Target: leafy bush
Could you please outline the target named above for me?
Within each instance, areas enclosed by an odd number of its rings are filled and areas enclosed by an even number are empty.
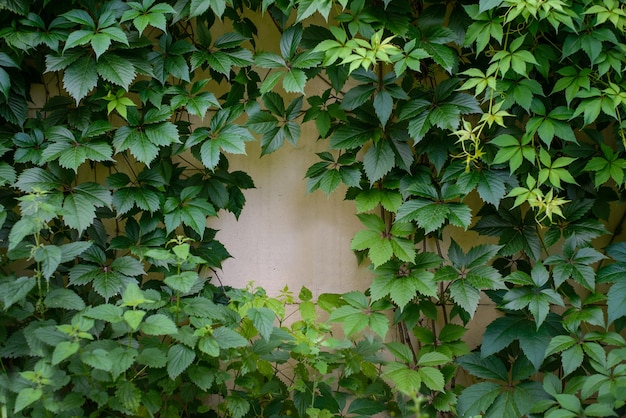
[[[2,375],[0,397],[4,416],[107,415],[174,416],[209,413],[237,416],[366,416],[379,412],[449,416],[622,416],[625,408],[626,248],[622,239],[625,135],[624,30],[626,15],[620,2],[497,0],[450,2],[336,0],[184,0],[174,1],[11,0],[0,3],[0,99],[3,272],[0,278]],[[210,280],[228,254],[206,223],[222,209],[239,215],[245,205],[243,190],[255,186],[247,174],[229,169],[227,154],[245,154],[245,144],[259,136],[263,155],[299,140],[301,123],[313,122],[328,147],[306,174],[308,191],[334,192],[343,184],[365,228],[353,237],[352,248],[362,261],[369,259],[374,277],[368,292],[321,296],[318,303],[344,331],[347,341],[331,339],[329,325],[318,321],[310,292],[300,292],[299,320],[287,328],[283,311],[291,296],[269,297],[260,289],[225,289]],[[500,314],[485,328],[481,346],[471,352],[462,339],[483,299],[494,303]],[[279,43],[271,51],[258,48],[257,24],[274,26]],[[44,103],[39,109],[30,102],[32,91],[43,91]],[[385,340],[391,325],[399,331],[397,341]],[[308,80],[320,80],[326,87],[316,91]],[[275,377],[289,365],[288,377]],[[468,233],[477,244],[466,247]]]

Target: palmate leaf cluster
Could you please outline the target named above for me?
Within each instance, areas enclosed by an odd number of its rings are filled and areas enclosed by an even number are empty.
[[[4,374],[0,379],[0,406],[12,416],[90,415],[133,416],[370,416],[384,411],[404,415],[512,417],[622,416],[625,408],[626,249],[622,240],[626,133],[625,12],[619,1],[491,0],[452,2],[341,0],[107,0],[9,0],[0,3],[0,222],[3,253],[0,281],[0,350]],[[240,215],[254,179],[229,167],[228,154],[246,154],[246,143],[259,139],[263,155],[300,142],[303,122],[316,125],[321,159],[301,174],[307,177],[307,191],[345,192],[364,227],[350,242],[360,261],[370,260],[373,278],[367,293],[322,294],[316,302],[306,288],[298,295],[300,319],[284,327],[285,305],[296,301],[289,291],[274,299],[259,289],[223,289],[213,279],[228,253],[208,224],[224,210]],[[462,337],[484,311],[494,319],[484,329],[481,345],[472,352]],[[341,325],[347,340],[332,339],[330,324]],[[329,311],[329,323],[318,321],[315,307]],[[275,34],[273,40],[259,39],[260,26]],[[389,342],[392,326],[400,338]]]

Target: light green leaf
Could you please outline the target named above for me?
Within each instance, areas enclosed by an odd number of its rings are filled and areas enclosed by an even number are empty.
[[[418,393],[422,382],[419,372],[410,368],[403,364],[395,362],[390,362],[384,368],[384,372],[383,376],[398,390],[405,394],[414,395]]]
[[[80,358],[82,362],[86,364],[95,369],[106,371],[111,371],[113,364],[111,360],[108,355],[108,351],[101,349],[95,349],[91,351],[84,351],[80,354]]]
[[[63,341],[56,345],[52,354],[52,359],[51,361],[52,365],[56,365],[69,357],[77,352],[80,347],[80,343],[73,341]]]
[[[178,331],[176,324],[168,317],[162,314],[155,314],[146,318],[143,322],[140,327],[140,331],[148,335],[167,335],[176,334]]]
[[[62,255],[61,248],[57,246],[53,245],[46,245],[37,247],[34,252],[34,260],[41,263],[41,271],[45,279],[48,280],[55,273],[57,268],[60,264],[62,260]]]
[[[419,367],[418,370],[419,375],[425,385],[430,389],[436,391],[443,392],[445,389],[445,382],[444,377],[441,371],[433,367]]]
[[[14,412],[16,414],[24,409],[33,403],[37,401],[42,397],[43,393],[42,389],[38,388],[33,388],[27,387],[20,390],[17,396],[15,401]]]
[[[283,86],[286,92],[291,93],[299,93],[304,94],[304,89],[307,80],[306,75],[303,70],[297,69],[292,69],[286,72],[283,81]]]
[[[243,347],[247,345],[248,341],[241,335],[235,331],[229,328],[225,327],[220,327],[215,329],[213,333],[213,337],[217,340],[219,347],[223,349],[236,348]]]
[[[128,310],[123,313],[123,318],[132,331],[137,331],[142,321],[146,314],[146,311],[140,310]]]
[[[180,292],[184,294],[189,292],[193,287],[195,283],[199,280],[199,276],[197,272],[193,271],[184,271],[179,274],[169,275],[164,279],[164,283],[171,288],[176,291]]]

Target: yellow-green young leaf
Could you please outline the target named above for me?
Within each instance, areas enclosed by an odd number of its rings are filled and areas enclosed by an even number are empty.
[[[123,317],[125,321],[128,325],[132,331],[136,331],[139,327],[143,318],[146,314],[146,312],[142,310],[129,310],[123,313]]]

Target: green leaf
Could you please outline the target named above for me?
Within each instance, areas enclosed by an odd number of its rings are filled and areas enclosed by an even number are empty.
[[[387,379],[391,381],[393,386],[398,390],[406,394],[414,394],[418,393],[422,382],[418,371],[409,368],[404,364],[393,362],[389,362],[384,368],[384,372],[383,376]]]
[[[533,328],[529,320],[526,325],[522,326],[518,329],[518,333],[517,337],[521,348],[524,354],[536,369],[534,370],[539,370],[545,358],[545,354],[551,340],[551,336],[545,325],[540,327]]]
[[[528,326],[528,322],[525,318],[517,316],[505,316],[496,319],[488,325],[483,336],[483,341],[481,347],[481,353],[483,357],[485,357],[498,352],[511,344],[515,340],[518,338],[518,331],[521,327]]]
[[[56,271],[62,260],[62,252],[60,247],[53,245],[37,246],[34,252],[34,260],[41,263],[41,272],[46,280],[50,279],[50,278]]]
[[[112,199],[110,193],[105,187],[95,183],[85,182],[73,188],[71,193],[67,195],[63,203],[64,216],[63,217],[64,223],[68,226],[76,229],[81,233],[92,224],[95,215],[96,207],[103,207],[110,206]]]
[[[380,231],[364,230],[366,231],[359,231],[352,240],[351,247],[352,250],[368,250],[368,255],[370,259],[375,266],[381,265],[390,260],[393,255],[393,248],[389,239],[382,236]]]
[[[259,308],[252,308],[248,310],[247,315],[252,321],[254,326],[261,335],[266,341],[269,341],[274,328],[274,321],[276,317],[274,313],[270,309],[263,307]]]
[[[472,318],[475,313],[480,299],[480,291],[471,285],[466,280],[462,279],[461,280],[457,280],[451,283],[450,288],[450,295],[454,301],[456,303],[468,313]]]
[[[457,362],[466,370],[473,375],[483,379],[496,379],[504,382],[508,382],[509,378],[507,371],[501,360],[496,357],[491,355],[483,358],[480,353],[475,352],[470,354],[465,355],[457,359]]]
[[[561,352],[561,356],[564,376],[569,375],[580,367],[583,361],[584,357],[584,353],[581,345],[577,344]]]
[[[98,77],[96,63],[94,59],[89,57],[83,57],[67,67],[64,72],[63,81],[64,87],[75,100],[77,104],[97,85]]]
[[[96,69],[97,73],[105,80],[120,86],[126,91],[135,78],[136,74],[134,67],[129,64],[127,60],[113,53],[105,53],[97,60]]]
[[[610,323],[615,321],[615,320],[626,316],[626,303],[623,302],[626,301],[626,280],[623,279],[612,285],[608,292],[608,296],[607,303],[608,307],[607,311],[608,315],[608,320]]]
[[[13,185],[16,181],[16,170],[7,163],[2,162],[0,165],[0,185],[4,185],[6,184]]]
[[[50,308],[58,308],[70,310],[81,310],[85,308],[85,304],[81,297],[72,290],[64,288],[56,288],[48,292],[44,300],[45,305]]]
[[[217,341],[221,349],[237,348],[246,346],[248,342],[243,336],[229,328],[225,327],[219,327],[213,331],[213,336]]]
[[[441,371],[433,367],[419,367],[418,370],[419,375],[425,385],[430,389],[436,391],[443,392],[445,389],[445,382],[444,377]]]
[[[27,387],[20,390],[17,396],[15,401],[14,412],[16,414],[24,409],[33,403],[39,400],[43,395],[42,389],[38,388],[33,388]]]
[[[108,355],[108,351],[101,349],[95,349],[91,351],[84,351],[80,354],[80,358],[82,362],[86,364],[95,369],[106,371],[111,371],[113,364],[111,360]]]
[[[198,343],[198,349],[203,352],[212,357],[219,357],[220,353],[220,347],[216,339],[212,336],[205,336],[200,339]]]
[[[191,381],[203,391],[207,392],[211,387],[215,379],[215,370],[207,367],[201,366],[192,365],[188,370],[188,375]]]
[[[347,413],[350,414],[354,414],[358,416],[373,416],[384,411],[386,407],[376,400],[371,399],[367,398],[355,398],[349,405]],[[318,2],[320,0],[308,0],[314,3]]]
[[[185,294],[191,291],[191,290],[195,284],[199,279],[198,273],[194,271],[185,271],[179,274],[169,275],[164,279],[164,283],[169,287],[174,290]]]
[[[369,141],[374,136],[375,132],[369,125],[363,126],[356,124],[344,125],[340,126],[331,137],[330,146],[331,149],[344,149],[349,150],[359,148]],[[375,153],[369,158],[375,157]],[[369,168],[373,169],[376,167],[371,167]]]
[[[169,377],[173,380],[175,379],[191,365],[196,356],[193,350],[181,344],[175,344],[168,350],[167,359],[167,372]]]
[[[250,402],[243,398],[239,396],[226,396],[226,403],[228,410],[230,414],[228,414],[234,418],[244,418],[250,409]]]
[[[148,335],[167,335],[176,334],[178,331],[176,324],[168,317],[162,314],[155,314],[146,318],[143,322],[140,327],[140,331]]]
[[[166,367],[167,361],[167,355],[162,349],[154,347],[149,347],[144,349],[137,355],[136,359],[137,363],[153,368],[162,368]]]
[[[485,412],[489,409],[501,392],[501,385],[493,382],[482,382],[470,386],[463,390],[458,398],[457,407],[457,412],[460,417],[472,417]]]
[[[101,320],[113,323],[119,322],[123,320],[123,315],[124,311],[121,307],[110,304],[102,304],[95,306],[91,307],[83,314],[90,318]]]
[[[137,355],[137,350],[133,348],[123,347],[117,347],[109,352],[109,357],[112,362],[112,366],[111,373],[114,379],[116,379],[123,373],[129,369],[133,364]]]
[[[406,345],[396,341],[392,341],[385,344],[386,346],[396,359],[408,364],[412,364],[414,360],[414,355],[410,348]]]
[[[383,127],[386,125],[391,115],[393,108],[393,100],[391,96],[388,92],[383,90],[378,93],[374,98],[373,104],[377,116]]]
[[[285,73],[283,80],[283,87],[287,93],[299,93],[304,94],[304,88],[306,84],[307,79],[306,75],[303,70],[297,69],[291,69]]]
[[[141,325],[142,321],[146,314],[146,312],[142,310],[129,310],[124,312],[123,317],[124,320],[131,330],[134,331],[138,330],[139,326]]]
[[[115,393],[115,397],[116,401],[120,403],[123,407],[130,411],[137,411],[141,404],[142,396],[142,392],[132,381],[124,380],[118,384]]]
[[[56,365],[60,363],[64,360],[76,353],[80,347],[80,343],[73,341],[63,341],[56,345],[53,352],[51,361],[52,365]]]

